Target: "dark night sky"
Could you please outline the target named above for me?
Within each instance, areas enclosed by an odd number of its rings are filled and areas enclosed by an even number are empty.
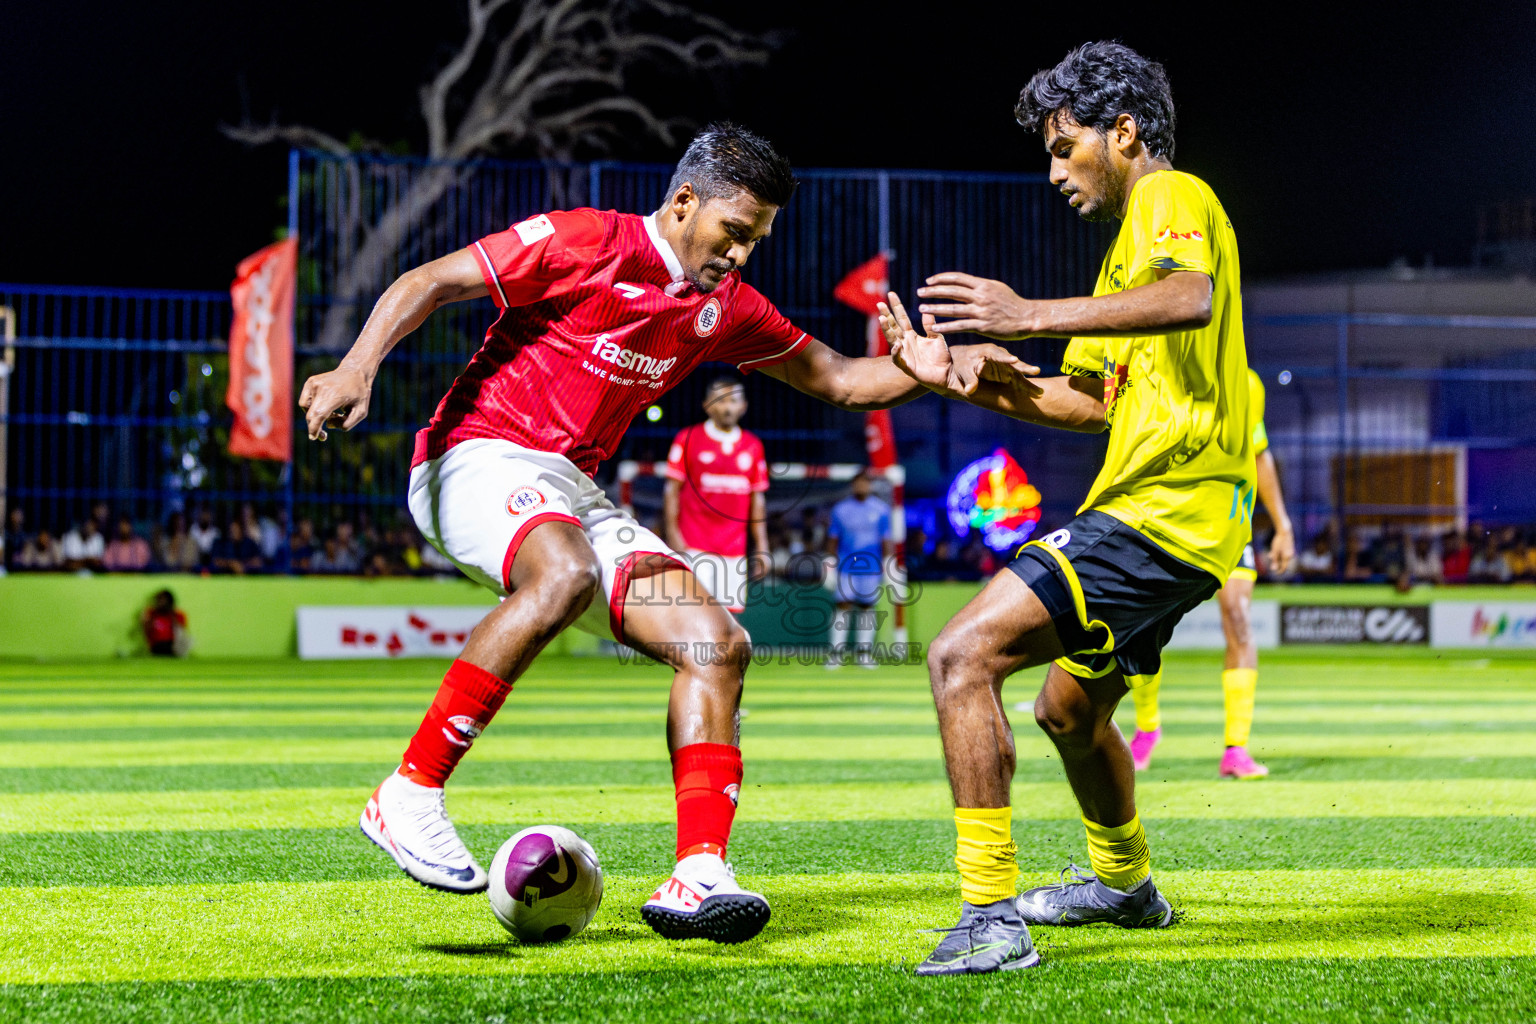
[[[705,82],[661,100],[665,111],[705,118],[729,114],[767,134],[798,164],[1044,171],[1044,152],[1012,123],[1011,106],[1027,75],[1087,38],[1117,37],[1167,64],[1179,109],[1178,166],[1208,179],[1233,215],[1249,276],[1385,264],[1396,257],[1459,264],[1469,257],[1479,204],[1536,193],[1536,149],[1530,142],[1536,95],[1536,5],[1460,2],[1423,12],[1393,5],[1226,5],[1211,19],[1186,4],[1041,4],[955,1],[891,6],[798,1],[711,9],[747,26],[789,29],[794,35],[766,70],[744,73],[726,90]],[[422,145],[413,93],[461,36],[458,3],[412,3],[410,16],[388,16],[380,3],[275,0],[241,6],[174,0],[152,4],[11,2],[5,12],[6,56],[0,63],[0,191],[4,206],[0,281],[222,289],[240,257],[269,240],[285,185],[285,156],[277,147],[252,152],[220,137],[217,126],[251,112]],[[677,155],[644,146],[615,156],[667,161]]]

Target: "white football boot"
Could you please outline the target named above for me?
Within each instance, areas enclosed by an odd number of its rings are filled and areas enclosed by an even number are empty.
[[[671,877],[659,887],[641,909],[642,918],[657,932],[667,939],[706,938],[716,942],[729,944],[743,942],[756,936],[769,921],[770,909],[764,895],[742,889],[736,882],[734,870],[715,854],[701,853],[688,856],[678,862]]]
[[[466,894],[485,891],[489,877],[460,840],[445,810],[445,797],[443,788],[423,786],[396,772],[384,779],[367,802],[359,823],[362,833],[392,856],[400,868],[410,877],[424,886],[448,892]]]

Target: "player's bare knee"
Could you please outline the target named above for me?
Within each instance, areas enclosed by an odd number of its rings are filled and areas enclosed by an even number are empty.
[[[534,588],[537,612],[551,626],[562,628],[581,616],[601,592],[601,572],[593,560],[571,557],[549,567]]]
[[[1230,597],[1223,592],[1220,603],[1223,631],[1229,645],[1245,647],[1251,642],[1251,623],[1248,602],[1240,597]]]
[[[1048,684],[1038,696],[1034,706],[1035,722],[1058,747],[1091,746],[1094,740],[1094,719],[1085,701],[1071,699],[1052,691]]]
[[[936,699],[942,701],[945,696],[962,690],[971,684],[971,673],[966,671],[974,654],[960,636],[961,631],[945,627],[930,645],[926,660],[932,689]]]

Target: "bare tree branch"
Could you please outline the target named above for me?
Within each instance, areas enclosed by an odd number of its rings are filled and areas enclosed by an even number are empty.
[[[345,191],[331,213],[341,222],[332,227],[335,270],[326,290],[333,298],[318,339],[322,347],[340,350],[350,342],[366,298],[385,285],[384,277],[410,238],[420,241],[420,224],[438,202],[463,183],[468,172],[462,162],[488,155],[532,150],[545,160],[574,161],[581,153],[606,152],[614,140],[639,134],[671,145],[685,120],[659,112],[651,102],[627,92],[629,72],[648,66],[696,72],[766,63],[772,46],[770,40],[737,29],[720,18],[668,0],[465,0],[467,23],[461,43],[417,93],[429,157],[441,164],[388,170],[390,205],[373,215],[363,197],[381,171],[348,159],[324,187]],[[306,125],[254,124],[221,127],[224,135],[251,146],[278,143],[346,158],[382,145],[347,141]],[[551,187],[564,188],[551,168]]]

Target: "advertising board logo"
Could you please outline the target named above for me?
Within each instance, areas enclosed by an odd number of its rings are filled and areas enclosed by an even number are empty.
[[[1430,610],[1428,606],[1375,606],[1285,605],[1281,613],[1281,643],[1332,644],[1426,644],[1429,638]]]

